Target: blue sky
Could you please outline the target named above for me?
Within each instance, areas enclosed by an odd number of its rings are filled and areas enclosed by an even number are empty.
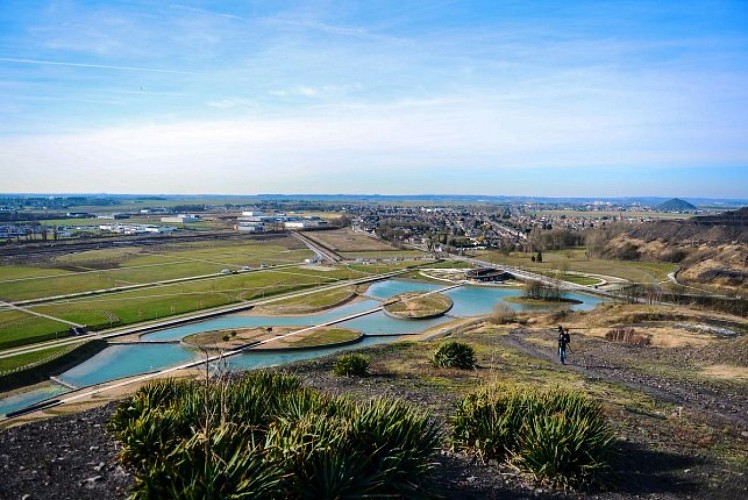
[[[620,196],[637,195],[748,198],[748,1],[581,1],[394,2],[102,1],[46,1],[4,0],[0,15],[0,192],[260,193],[432,193],[559,196]]]

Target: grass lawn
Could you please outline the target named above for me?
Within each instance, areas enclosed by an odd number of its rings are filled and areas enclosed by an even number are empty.
[[[396,249],[387,242],[361,233],[356,232],[349,228],[314,232],[305,234],[306,236],[323,244],[339,252],[349,252],[353,254],[370,251],[392,251]]]
[[[196,247],[189,245],[166,245],[161,249],[152,250],[139,248],[93,250],[57,257],[48,265],[73,266],[82,272],[71,272],[58,269],[9,266],[0,266],[0,300],[17,301],[98,290],[115,287],[217,273],[226,268],[237,270],[243,266],[258,267],[262,264],[285,264],[301,262],[312,255],[310,250],[297,248],[296,241],[282,239],[279,245],[275,239],[273,243],[257,242],[234,242]],[[47,276],[49,277],[9,282],[4,280],[35,277]]]
[[[281,300],[265,306],[260,306],[263,313],[266,312],[276,314],[298,314],[311,312],[332,307],[345,301],[350,299],[355,296],[354,292],[351,287],[343,287],[297,297]]]
[[[185,337],[184,341],[192,344],[196,344],[209,349],[234,349],[255,341],[269,340],[276,336],[281,336],[305,328],[301,326],[285,327],[284,326],[225,329],[190,335]],[[256,349],[276,349],[306,347],[312,347],[355,340],[361,336],[360,332],[343,328],[328,327],[317,329],[268,342]]]
[[[593,286],[601,283],[601,280],[596,278],[578,275],[576,274],[570,274],[566,273],[561,276],[562,280],[584,286]]]
[[[10,280],[29,278],[49,277],[59,275],[72,274],[68,271],[59,269],[40,267],[16,266],[9,265],[7,266],[0,266],[0,287],[4,288],[7,284],[6,282]]]
[[[62,337],[67,336],[70,326],[63,323],[29,314],[16,310],[0,311],[0,350],[22,345],[54,339],[58,337]]]
[[[667,274],[675,270],[677,266],[669,263],[647,262],[640,262],[587,258],[584,249],[569,249],[543,252],[543,263],[538,263],[531,260],[534,254],[517,252],[513,252],[508,255],[504,255],[496,251],[477,251],[477,258],[488,260],[498,265],[505,264],[544,274],[559,270],[605,275],[625,279],[637,283],[650,284],[654,282],[663,283],[667,281]]]
[[[85,325],[95,330],[153,320],[246,300],[262,298],[334,282],[357,275],[344,268],[331,271],[314,271],[306,269],[291,268],[282,270],[269,270],[221,276],[209,279],[81,298],[34,306],[32,310]],[[14,311],[3,311],[0,317],[0,346],[10,347],[55,338],[56,332],[66,332],[69,327],[64,324]]]
[[[436,293],[427,295],[416,292],[410,292],[401,294],[387,302],[384,307],[386,311],[393,315],[405,318],[412,319],[426,318],[445,313],[451,307],[453,303],[451,299],[445,295]]]
[[[288,348],[311,347],[332,344],[354,340],[361,336],[361,333],[347,328],[339,328],[332,327],[328,328],[318,328],[309,332],[284,338],[265,344],[264,347],[268,349],[279,349]]]
[[[430,264],[426,267],[437,269],[466,269],[474,267],[470,263],[462,261],[446,260],[446,261]]]
[[[72,344],[68,345],[55,347],[38,351],[21,354],[6,358],[0,358],[0,374],[32,365],[39,364],[43,362],[49,361],[63,355],[79,346],[81,344]]]
[[[308,334],[304,334],[297,336],[293,336],[277,341],[281,344],[296,348],[301,347],[311,347],[336,343],[351,341],[361,336],[360,333],[354,330],[342,328],[323,328],[314,330]]]
[[[405,259],[405,260],[383,263],[380,262],[371,264],[349,264],[348,268],[361,273],[370,274],[379,274],[387,272],[406,269],[417,266],[424,265],[430,265],[429,261]]]

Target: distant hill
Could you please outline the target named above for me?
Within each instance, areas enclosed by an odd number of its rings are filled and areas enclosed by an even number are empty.
[[[728,211],[714,215],[695,216],[683,221],[661,221],[646,223],[635,227],[626,232],[629,237],[647,242],[658,240],[670,244],[686,244],[694,242],[708,242],[713,244],[748,243],[748,207],[744,207],[738,210]]]
[[[678,274],[679,281],[698,286],[708,286],[723,292],[745,295],[748,291],[748,206],[738,210],[728,211],[714,215],[694,216],[687,220],[677,221],[660,221],[644,223],[620,233],[607,243],[603,253],[609,257],[631,260],[657,261],[679,263],[681,270]]]
[[[655,206],[656,210],[663,212],[676,212],[680,213],[689,212],[695,212],[697,209],[697,207],[690,203],[684,200],[678,198],[674,198]]]

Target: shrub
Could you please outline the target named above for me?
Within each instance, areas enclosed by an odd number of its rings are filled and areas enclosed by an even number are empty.
[[[608,459],[614,437],[600,406],[579,393],[571,393],[557,389],[540,393],[538,397],[539,406],[523,428],[520,445],[512,460],[520,469],[530,472],[539,481],[557,485],[576,487],[581,485],[601,482],[603,474],[609,470]]]
[[[508,453],[516,448],[516,441],[519,435],[524,419],[526,398],[523,392],[514,392],[502,393],[493,388],[486,388],[470,394],[457,404],[455,414],[451,419],[451,444],[453,449],[473,450],[484,462],[492,459],[501,460],[507,457]]]
[[[167,381],[143,388],[116,410],[109,427],[123,446],[122,459],[135,466],[136,480],[131,494],[136,498],[337,498],[366,495],[384,497],[432,498],[436,493],[433,489],[434,462],[439,444],[439,431],[425,414],[403,403],[386,400],[356,403],[344,398],[324,395],[313,389],[301,387],[298,377],[270,372],[257,372],[246,376],[202,383]]]
[[[208,498],[277,498],[283,490],[284,470],[266,457],[262,447],[254,443],[251,427],[233,424],[224,424],[212,430],[209,436],[201,431],[188,440],[183,440],[162,460],[152,462],[148,468],[136,478],[130,499],[168,498],[191,499],[197,500]]]
[[[451,443],[453,448],[473,451],[484,460],[494,459],[507,461],[522,471],[532,474],[539,482],[572,487],[599,482],[609,467],[607,461],[613,438],[613,434],[598,405],[582,395],[557,389],[551,390],[485,388],[465,397],[457,406],[455,414],[451,419]]]
[[[334,370],[335,375],[340,376],[363,376],[367,375],[370,362],[368,357],[357,353],[341,355],[336,360]]]
[[[433,359],[434,365],[441,367],[465,369],[470,369],[474,368],[476,364],[475,353],[474,349],[470,345],[460,342],[452,341],[443,344],[436,349]]]
[[[516,318],[516,312],[512,308],[507,305],[502,303],[498,303],[493,309],[493,311],[490,317],[490,321],[495,324],[505,324],[514,322]]]

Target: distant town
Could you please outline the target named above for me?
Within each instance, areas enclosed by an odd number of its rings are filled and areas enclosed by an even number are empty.
[[[617,223],[638,224],[664,219],[677,219],[699,214],[716,214],[743,204],[740,200],[692,200],[650,198],[634,199],[535,199],[516,197],[441,196],[434,195],[410,196],[297,195],[219,196],[54,195],[8,195],[0,196],[0,240],[28,241],[115,236],[158,235],[197,231],[233,231],[249,233],[269,233],[290,230],[314,230],[350,224],[355,230],[375,235],[396,244],[412,244],[433,250],[501,248],[512,250],[525,245],[535,229],[545,231],[551,248],[558,248],[563,240],[567,246],[579,245],[583,230]]]

